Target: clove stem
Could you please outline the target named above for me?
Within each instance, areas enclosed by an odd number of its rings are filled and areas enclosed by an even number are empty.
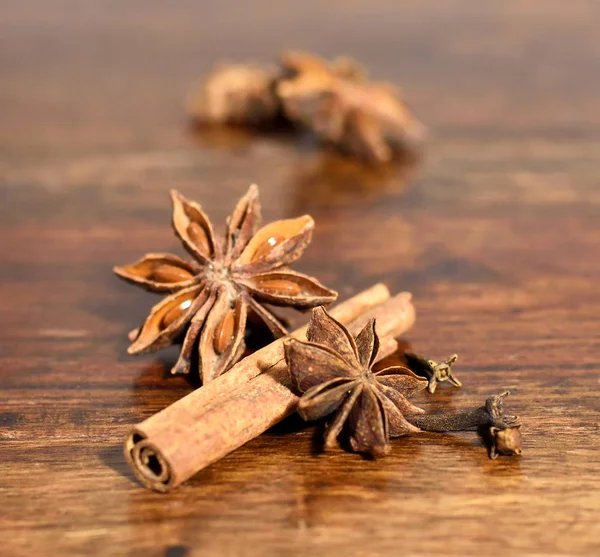
[[[491,416],[484,405],[473,410],[453,413],[419,414],[405,417],[413,425],[424,431],[433,432],[464,431],[467,430],[473,430],[483,426],[490,426],[492,422]]]

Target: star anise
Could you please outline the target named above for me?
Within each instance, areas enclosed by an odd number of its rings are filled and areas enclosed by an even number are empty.
[[[276,72],[253,64],[236,63],[238,64],[224,64],[217,67],[207,76],[203,84],[197,90],[193,92],[188,103],[188,112],[195,122],[201,124],[225,124],[259,126],[270,125],[280,113],[280,104],[274,89]]]
[[[350,58],[339,59],[329,64],[315,56],[303,53],[288,52],[283,55],[281,62],[285,72],[277,86],[277,93],[282,102],[285,115],[291,120],[301,123],[327,141],[359,158],[379,163],[391,160],[394,154],[405,150],[407,146],[420,142],[424,136],[424,127],[414,117],[395,91],[389,84],[366,81],[360,68]]]
[[[144,324],[130,335],[131,345],[127,351],[131,354],[152,352],[165,348],[184,336],[181,354],[171,373],[188,373],[193,352],[198,346],[202,381],[207,382],[217,377],[239,359],[244,349],[244,334],[249,313],[262,320],[276,337],[286,334],[286,328],[263,303],[304,309],[332,302],[338,295],[309,276],[290,270],[287,266],[299,258],[311,239],[314,222],[308,214],[294,219],[276,221],[259,229],[261,217],[257,186],[253,185],[237,205],[227,223],[224,238],[216,235],[209,220],[198,203],[186,200],[178,191],[172,191],[174,230],[193,259],[183,259],[174,255],[152,253],[131,265],[113,269],[117,275],[149,290],[170,294],[152,308]]]
[[[411,404],[406,397],[427,387],[427,381],[417,376],[405,367],[390,367],[377,372],[371,371],[379,346],[379,340],[375,330],[375,320],[371,320],[355,338],[323,308],[315,308],[307,332],[308,343],[291,338],[285,342],[285,355],[293,383],[299,392],[303,393],[299,401],[297,411],[306,420],[315,420],[336,413],[327,430],[324,443],[328,447],[333,445],[345,426],[353,450],[379,456],[387,453],[390,449],[389,438],[401,436],[420,431],[405,418],[414,414],[422,414],[423,410]]]

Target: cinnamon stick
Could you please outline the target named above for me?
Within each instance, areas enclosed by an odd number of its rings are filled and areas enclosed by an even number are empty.
[[[183,482],[200,470],[259,435],[294,411],[298,397],[288,388],[289,378],[283,352],[283,341],[278,340],[240,362],[222,377],[199,389],[134,428],[125,441],[125,455],[136,475],[144,485],[160,492],[167,492]],[[378,358],[383,358],[394,352],[397,347],[393,337],[403,333],[412,326],[415,316],[409,293],[401,293],[383,304],[368,311],[366,292],[377,293],[384,298],[381,286],[377,285],[338,307],[338,312],[331,311],[341,321],[350,322],[350,329],[355,335],[372,316],[377,318],[377,329],[382,341]],[[292,334],[305,339],[305,327]],[[239,374],[240,378],[224,380],[227,376]]]

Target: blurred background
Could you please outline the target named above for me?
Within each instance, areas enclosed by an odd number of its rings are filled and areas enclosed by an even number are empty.
[[[400,84],[409,103],[438,136],[451,134],[506,133],[560,134],[593,132],[599,124],[600,80],[598,69],[600,38],[596,31],[600,13],[594,0],[522,2],[518,0],[495,3],[470,0],[368,1],[361,0],[283,2],[183,1],[131,0],[127,1],[5,0],[0,21],[0,147],[4,154],[35,146],[41,154],[134,147],[145,149],[188,144],[182,130],[182,105],[189,87],[221,59],[271,61],[285,48],[307,49],[327,57],[343,54],[355,57],[377,78]]]

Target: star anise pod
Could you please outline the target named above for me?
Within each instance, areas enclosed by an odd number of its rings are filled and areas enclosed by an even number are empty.
[[[302,124],[330,143],[359,158],[378,163],[386,162],[392,159],[394,154],[406,150],[407,146],[420,142],[424,136],[424,128],[389,84],[366,81],[360,68],[352,61],[346,58],[337,60],[329,64],[315,56],[303,53],[288,52],[283,55],[281,62],[285,72],[277,86],[277,93],[282,102],[285,115],[291,120]]]
[[[271,124],[280,113],[280,102],[276,96],[274,88],[276,72],[253,64],[235,63],[237,64],[224,64],[217,67],[208,75],[203,83],[197,90],[193,92],[188,103],[188,113],[197,124],[231,124],[236,125],[263,126]]]
[[[346,425],[352,450],[378,456],[385,454],[390,450],[389,438],[401,436],[420,431],[405,418],[414,414],[422,414],[423,410],[411,404],[406,397],[425,388],[428,382],[403,367],[390,367],[377,372],[371,371],[379,346],[379,340],[375,331],[375,320],[371,320],[355,338],[323,308],[315,308],[307,332],[308,343],[291,338],[285,342],[285,355],[293,383],[301,395],[297,410],[305,420],[316,420],[334,413],[334,417],[326,430],[325,443],[327,447],[332,446]]]
[[[174,255],[152,253],[131,265],[113,269],[117,275],[149,290],[170,294],[152,308],[144,324],[130,335],[132,343],[128,350],[130,354],[153,352],[166,347],[183,337],[183,346],[179,358],[171,373],[188,373],[193,350],[198,346],[202,381],[207,382],[217,377],[239,359],[244,349],[244,334],[249,313],[263,321],[276,337],[286,334],[286,328],[264,304],[269,304],[304,309],[332,302],[338,295],[309,276],[290,270],[287,266],[297,260],[311,240],[314,221],[308,214],[295,219],[275,221],[259,229],[261,217],[257,186],[253,185],[237,205],[227,222],[224,238],[216,235],[210,222],[199,204],[186,200],[178,191],[172,191],[174,230],[193,259],[183,259]]]

